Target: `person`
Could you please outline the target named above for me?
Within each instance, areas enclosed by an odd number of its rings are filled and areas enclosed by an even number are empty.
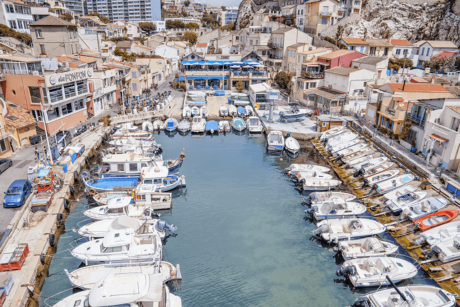
[[[12,141],[10,140],[9,139],[10,145],[10,146],[12,150],[13,154],[15,152]]]
[[[35,155],[38,162],[39,160],[40,154],[38,149],[39,148],[35,147]]]

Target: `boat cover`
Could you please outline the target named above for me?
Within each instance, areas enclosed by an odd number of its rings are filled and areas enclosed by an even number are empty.
[[[225,95],[225,91],[223,90],[218,90],[214,92],[214,95],[217,96],[224,96]]]
[[[205,105],[208,103],[205,101],[189,101],[188,103],[192,105]]]
[[[174,126],[174,121],[170,120],[171,121],[167,121],[167,127],[169,128],[173,128]]]
[[[237,109],[240,114],[246,114],[246,109],[245,111],[244,107],[239,106]]]
[[[209,131],[211,130],[218,131],[218,122],[216,121],[208,121],[206,124],[206,130]]]
[[[136,219],[131,217],[125,216],[121,216],[111,222],[111,225],[112,229],[116,230],[130,228],[137,230],[140,226],[139,221]]]

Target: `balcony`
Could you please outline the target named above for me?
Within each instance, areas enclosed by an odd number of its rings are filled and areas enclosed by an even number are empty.
[[[331,11],[324,11],[322,12],[321,12],[318,14],[322,17],[329,17],[333,16],[334,13]]]
[[[231,78],[234,79],[240,79],[238,78],[244,79],[263,78],[270,78],[270,73],[266,72],[231,72]]]
[[[352,7],[355,8],[356,8],[360,9],[361,7],[361,2],[359,1],[355,1],[352,3]]]
[[[324,73],[322,72],[315,72],[305,71],[301,71],[301,78],[308,79],[324,79]]]
[[[283,47],[283,45],[281,44],[276,44],[272,42],[268,42],[268,47],[275,49],[282,49]]]

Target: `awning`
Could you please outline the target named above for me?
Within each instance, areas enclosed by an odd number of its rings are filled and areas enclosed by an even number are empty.
[[[182,76],[180,76],[179,79],[179,81],[185,81],[185,78]]]
[[[208,66],[209,65],[213,64],[212,65],[216,64],[223,65],[223,61],[207,61]]]
[[[184,65],[204,65],[207,63],[204,61],[182,61],[181,64]]]
[[[244,64],[249,65],[259,65],[259,63],[254,61],[243,61]]]
[[[269,80],[269,78],[252,78],[252,80]]]
[[[431,134],[428,136],[436,141],[441,142],[439,143],[444,143],[449,141],[449,140],[442,137],[436,134]]]
[[[228,79],[228,76],[221,77],[217,76],[191,76],[187,77],[188,80],[195,79],[201,80],[202,79],[218,79],[216,80],[223,79]]]

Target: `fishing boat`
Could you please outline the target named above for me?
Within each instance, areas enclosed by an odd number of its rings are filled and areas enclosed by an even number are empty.
[[[246,123],[249,132],[252,133],[260,133],[262,132],[264,128],[260,119],[256,116],[251,116],[247,119]]]
[[[142,123],[142,130],[144,131],[151,132],[149,131],[154,131],[154,127],[152,122],[147,120]]]
[[[236,117],[232,119],[230,123],[233,129],[237,131],[242,131],[246,129],[246,125],[243,119],[239,117]]]
[[[362,218],[351,218],[349,219],[341,219],[323,220],[317,224],[317,229],[311,232],[312,235],[321,237],[325,241],[331,243],[336,243],[342,240],[348,240],[362,238],[380,234],[386,231],[386,226],[374,220]]]
[[[392,179],[396,177],[400,172],[399,170],[389,170],[376,175],[374,175],[364,179],[363,180],[367,185],[372,186],[375,184]]]
[[[116,126],[114,127],[116,127],[118,131],[125,131],[134,132],[139,130],[139,128],[132,123],[123,123]]]
[[[150,275],[143,271],[124,274],[115,272],[98,281],[88,290],[82,291],[71,295],[66,298],[61,300],[54,305],[56,307],[67,307],[72,306],[76,307],[119,306],[143,306],[166,307],[182,307],[181,298],[170,293],[168,286],[164,285],[164,275],[158,273]]]
[[[444,208],[448,205],[448,201],[442,197],[434,197],[432,198],[427,198],[415,203],[410,206],[403,209],[401,216],[401,218],[408,218],[413,221],[421,218],[437,211]]]
[[[303,178],[301,178],[306,180],[302,182],[302,187],[304,191],[327,191],[335,188],[338,186],[342,183],[340,180],[323,179],[307,178]]]
[[[225,117],[228,116],[228,111],[227,107],[223,106],[219,109],[219,112],[221,117]]]
[[[407,185],[400,188],[394,190],[388,193],[384,194],[384,198],[388,201],[388,200],[392,200],[400,196],[410,193],[414,192],[419,189],[415,186]]]
[[[178,126],[178,124],[177,120],[173,118],[170,118],[165,121],[165,130],[171,132],[176,130]]]
[[[53,200],[55,193],[55,179],[54,174],[48,172],[47,176],[39,176],[33,181],[37,184],[36,188],[36,192],[34,192],[33,197],[31,203],[31,210],[33,214],[38,211],[42,211],[47,212]]]
[[[240,106],[236,108],[238,109],[237,110],[238,116],[242,117],[246,117],[246,111],[244,107]]]
[[[341,269],[336,272],[338,276],[343,276],[350,280],[354,287],[368,287],[388,285],[389,283],[387,276],[395,283],[414,277],[418,271],[417,267],[408,261],[398,258],[383,256],[381,257],[375,257],[354,259],[345,261],[342,266]]]
[[[179,123],[178,128],[179,132],[188,132],[190,130],[191,126],[191,125],[190,121],[186,120],[183,120]]]
[[[225,121],[220,120],[218,124],[219,128],[219,132],[222,133],[227,133],[231,131],[231,127],[229,121],[223,120]]]
[[[129,275],[135,273],[145,273],[149,275],[156,274],[160,275],[162,278],[164,283],[177,279],[176,277],[180,271],[179,265],[176,269],[170,262],[160,261],[146,264],[123,264],[105,265],[85,266],[77,269],[69,273],[65,268],[64,270],[72,286],[72,287],[79,288],[83,290],[90,290],[97,282],[106,278],[111,274]]]
[[[326,148],[327,149],[334,147],[338,145],[343,144],[356,139],[358,136],[358,134],[351,132],[345,132],[347,133],[343,133],[335,137],[328,139],[327,143]]]
[[[410,182],[416,178],[413,174],[404,174],[393,179],[379,183],[377,189],[378,193],[380,194],[384,194],[408,184]]]
[[[345,201],[352,201],[356,199],[356,196],[352,194],[348,193],[338,192],[334,192],[328,191],[330,192],[312,192],[309,196],[304,199],[303,200],[304,203],[311,204],[321,203],[329,201],[331,201],[337,198],[342,200]]]
[[[417,225],[419,229],[423,232],[434,228],[441,225],[445,224],[451,221],[458,216],[459,212],[460,211],[454,210],[442,210],[428,215],[419,219],[413,221],[415,225]]]
[[[285,169],[285,173],[286,171],[288,175],[294,175],[298,172],[307,171],[314,171],[324,173],[329,172],[332,170],[330,168],[323,166],[316,165],[312,163],[308,163],[306,164],[292,164],[287,168]]]
[[[145,215],[137,218],[130,217],[125,215],[112,219],[98,220],[94,222],[87,224],[79,229],[78,230],[78,234],[89,239],[95,239],[102,238],[110,232],[115,231],[121,231],[127,229],[134,229],[140,234],[152,233],[157,232],[162,240],[164,239],[166,230],[174,232],[178,229],[175,225],[170,225],[164,221]]]
[[[334,154],[341,154],[341,151],[353,146],[359,143],[359,139],[355,139],[338,145],[328,149],[329,153]]]
[[[388,158],[386,157],[376,157],[378,158],[373,158],[369,160],[353,165],[353,171],[354,173],[359,171],[363,173],[370,170],[388,161]]]
[[[206,119],[208,117],[209,113],[208,107],[206,106],[204,106],[200,108],[200,115],[201,117]]]
[[[368,178],[375,175],[382,173],[388,170],[393,167],[395,163],[390,161],[388,161],[386,162],[365,172],[364,173],[362,176],[364,178]],[[359,173],[361,172],[357,172]],[[361,174],[357,174],[359,175]],[[356,175],[355,177],[357,177]]]
[[[385,306],[399,307],[420,306],[427,307],[451,307],[456,306],[456,298],[449,292],[438,287],[426,285],[407,285],[396,288],[396,287],[373,292],[360,296],[355,302],[355,303],[347,307],[387,307]]]
[[[414,241],[413,245],[420,245],[425,242],[432,246],[444,241],[448,240],[460,235],[460,221],[456,222],[453,222],[442,225],[426,231],[421,233],[419,238]]]
[[[341,155],[340,155],[343,160],[348,159],[355,154],[356,154],[368,148],[371,149],[367,143],[360,143],[356,145],[349,148],[348,148],[341,153]],[[358,158],[357,156],[356,158]]]
[[[272,131],[268,134],[267,139],[267,146],[268,150],[275,151],[282,151],[284,148],[284,137],[281,131]]]
[[[280,107],[279,115],[280,117],[280,122],[299,121],[300,121],[306,118],[306,116],[312,114],[312,111],[308,109],[301,109],[297,106],[299,105],[295,105],[291,107]]]
[[[208,121],[206,124],[206,133],[214,134],[219,132],[218,122],[213,120],[212,121]]]
[[[298,141],[294,138],[289,135],[291,134],[288,134],[286,139],[285,140],[285,144],[284,146],[285,150],[293,154],[296,154],[300,149],[300,145]]]
[[[185,106],[183,110],[183,118],[188,118],[192,117],[192,111],[190,107],[189,106]]]
[[[206,121],[204,118],[197,116],[195,117],[194,117],[192,121],[191,132],[194,133],[205,133]]]
[[[152,148],[160,148],[161,146],[162,145],[156,143],[153,137],[148,140],[137,140],[132,138],[128,138],[126,139],[120,139],[109,141],[110,146],[121,147],[126,147],[133,146],[140,147],[145,149]]]
[[[245,106],[245,109],[247,116],[252,116],[254,115],[254,111],[252,107],[250,105],[246,105],[248,106]]]
[[[321,133],[320,139],[321,141],[325,141],[331,138],[347,131],[349,130],[345,127],[347,126],[338,126]]]
[[[229,117],[230,116],[234,117],[237,116],[237,108],[233,105],[229,105],[228,110]]]
[[[164,130],[164,122],[160,120],[156,120],[153,122],[154,130]]]
[[[200,108],[196,107],[198,106],[193,106],[191,109],[191,115],[192,117],[196,117],[200,116],[201,112],[200,114]]]
[[[360,258],[374,257],[383,256],[388,256],[394,254],[396,254],[398,250],[398,246],[390,242],[381,239],[377,237],[368,237],[360,239],[347,241],[340,241],[334,249],[338,254],[342,255],[344,260],[348,260]]]
[[[305,213],[313,215],[317,221],[326,219],[347,218],[364,214],[367,210],[367,207],[357,202],[346,202],[342,200],[334,199],[333,201],[325,202],[312,205],[310,209],[306,209]]]

